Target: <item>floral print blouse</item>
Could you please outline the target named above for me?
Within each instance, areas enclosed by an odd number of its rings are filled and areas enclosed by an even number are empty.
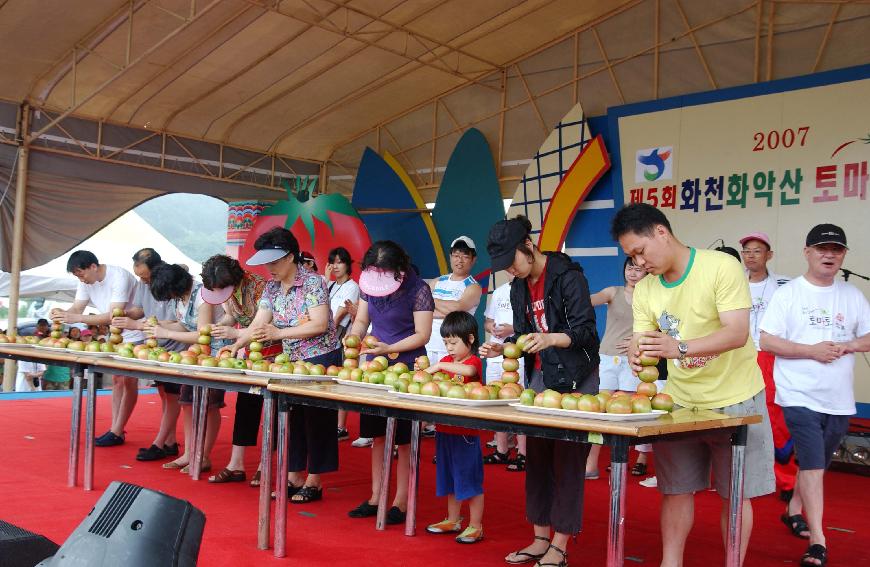
[[[328,314],[328,327],[326,332],[320,335],[301,339],[287,339],[283,341],[284,353],[288,354],[292,360],[303,360],[329,353],[338,348],[335,325],[329,305],[329,296],[324,278],[300,265],[294,281],[285,294],[281,289],[281,282],[271,279],[266,285],[259,302],[259,309],[272,312],[274,325],[279,328],[296,327],[311,308],[325,304]]]

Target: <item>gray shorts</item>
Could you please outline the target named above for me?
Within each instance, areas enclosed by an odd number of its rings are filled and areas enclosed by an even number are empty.
[[[726,498],[730,495],[731,453],[731,437],[729,432],[714,430],[701,435],[670,441],[653,442],[658,489],[661,493],[671,495],[691,493],[709,488],[712,484],[721,497]],[[714,411],[734,416],[761,415],[763,419],[761,423],[749,425],[745,455],[744,498],[752,498],[772,493],[775,489],[775,479],[773,471],[774,451],[771,427],[766,406],[764,389],[752,398]]]

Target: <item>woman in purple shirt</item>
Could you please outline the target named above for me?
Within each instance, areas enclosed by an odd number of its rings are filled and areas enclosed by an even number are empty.
[[[393,362],[403,362],[412,367],[416,357],[426,354],[425,347],[431,332],[434,304],[430,286],[416,274],[405,251],[393,241],[380,241],[373,244],[364,256],[359,284],[361,292],[356,316],[350,334],[359,336],[365,333],[371,323],[371,334],[381,340],[375,348],[361,348],[361,353],[371,357],[396,353],[399,357]],[[362,518],[376,515],[380,489],[386,426],[386,418],[361,413],[360,418],[360,436],[373,438],[372,457],[372,496],[348,513],[350,517]],[[386,518],[386,524],[400,524],[405,522],[410,458],[409,446],[411,434],[409,420],[398,420],[395,441],[398,446],[397,485],[396,496]]]

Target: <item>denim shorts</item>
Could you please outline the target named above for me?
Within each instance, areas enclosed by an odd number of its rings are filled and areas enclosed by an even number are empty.
[[[436,494],[439,498],[453,494],[457,500],[462,501],[483,494],[483,462],[479,436],[465,436],[436,432]]]
[[[803,407],[782,407],[785,421],[794,442],[796,457],[800,470],[825,470],[830,464],[834,453],[839,446],[848,429],[850,416],[825,414]]]

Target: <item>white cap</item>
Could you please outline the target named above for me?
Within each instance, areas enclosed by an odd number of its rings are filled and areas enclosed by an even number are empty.
[[[477,250],[476,249],[474,242],[470,237],[462,235],[458,237],[452,241],[451,245],[451,249],[459,242],[464,242],[467,246],[469,248],[473,250]]]

